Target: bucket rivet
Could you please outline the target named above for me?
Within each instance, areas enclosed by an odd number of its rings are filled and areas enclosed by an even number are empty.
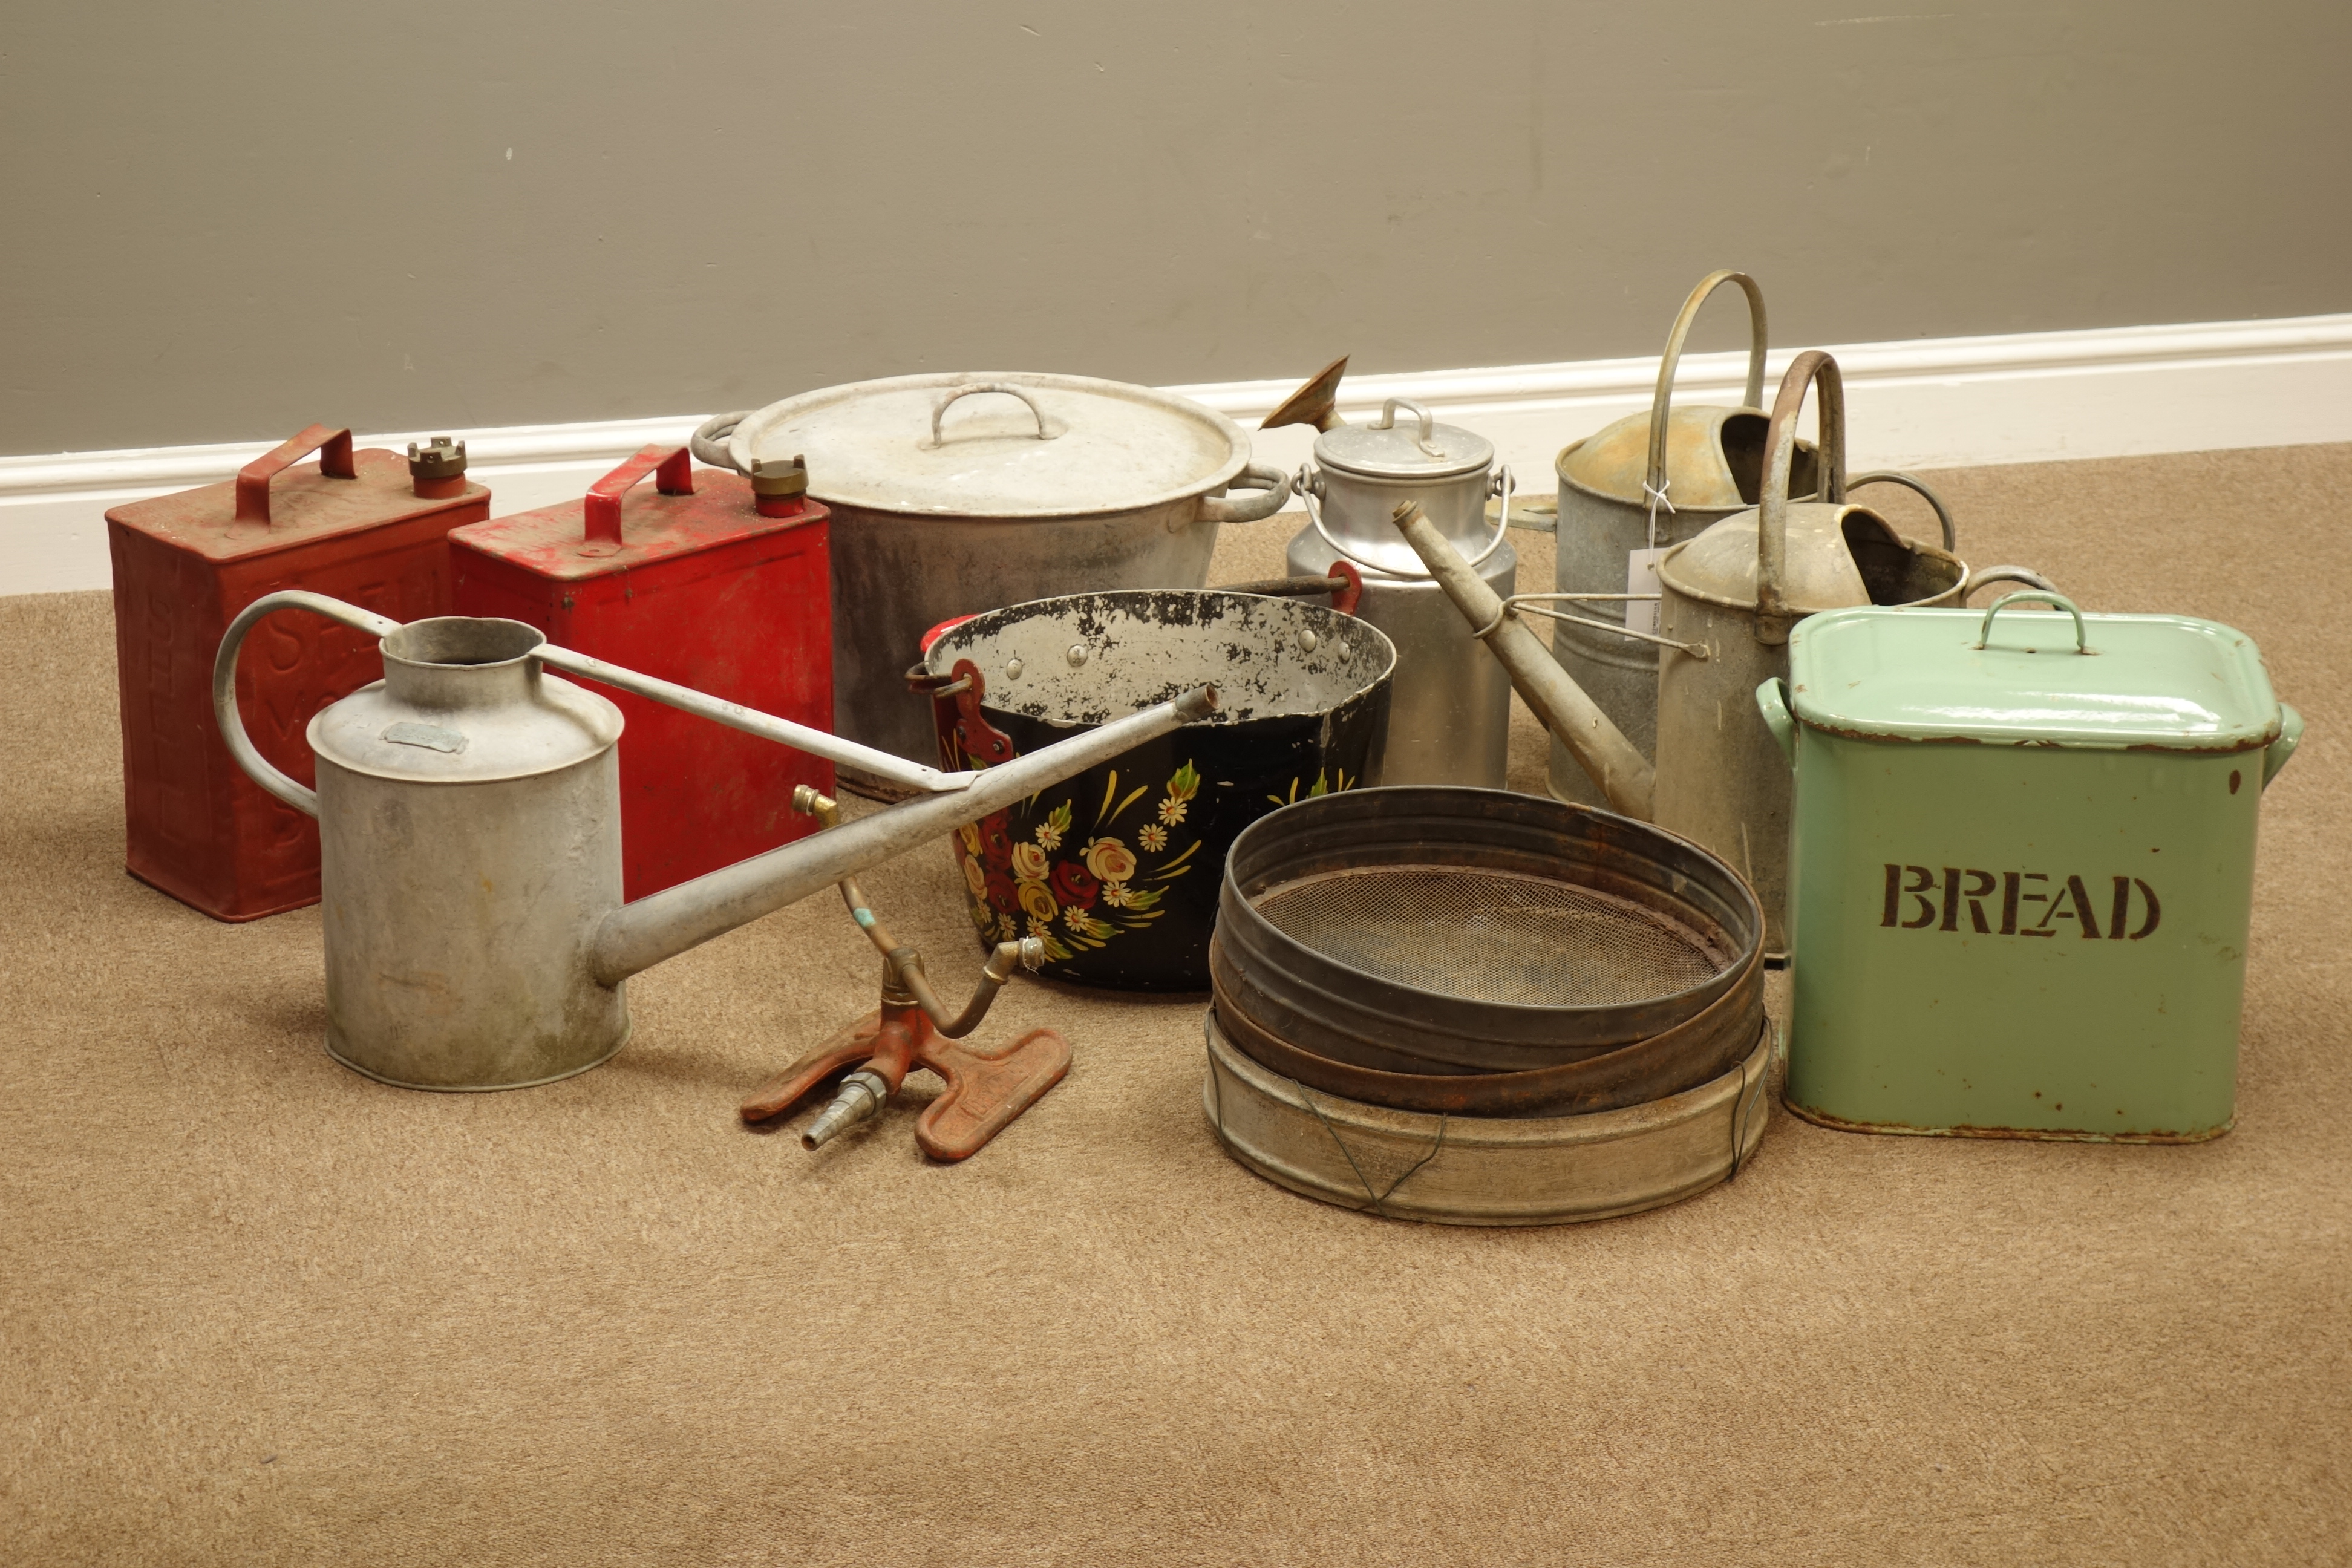
[[[1024,668],[1022,660],[1018,658],[1013,658],[1005,664],[1005,675],[1008,679],[1019,679]]]
[[[1298,645],[1303,652],[1312,653],[1317,647],[1319,639],[1316,632],[1310,628],[1302,628],[1297,635]]]
[[[1344,641],[1336,646],[1335,651],[1338,658],[1342,660],[1346,660],[1351,657],[1351,646]]]
[[[1090,650],[1085,643],[1075,643],[1068,648],[1066,656],[1068,663],[1074,668],[1082,667],[1088,659]]]

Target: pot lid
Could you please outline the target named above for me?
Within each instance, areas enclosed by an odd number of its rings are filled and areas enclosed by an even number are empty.
[[[2214,621],[2165,615],[2081,615],[2057,595],[2034,595],[2064,605],[2057,614],[1932,609],[1850,608],[1804,620],[1790,635],[1791,693],[1797,717],[1815,727],[1898,740],[1972,740],[1992,743],[2225,752],[2265,746],[2279,734],[2283,717],[2257,648],[2247,635]],[[2090,654],[2077,652],[2077,627]]]
[[[743,417],[728,442],[728,456],[747,474],[756,461],[807,457],[811,494],[824,503],[922,515],[982,518],[1052,518],[1127,511],[1176,501],[1225,486],[1249,459],[1247,440],[1233,421],[1201,405],[1151,388],[1086,377],[1029,373],[972,373],[900,376],[826,388],[785,400]]]
[[[1370,478],[1431,479],[1490,468],[1496,450],[1490,441],[1466,429],[1436,422],[1428,410],[1407,399],[1390,398],[1378,420],[1367,425],[1339,425],[1318,436],[1313,450],[1318,465]]]
[[[1721,430],[1726,420],[1743,412],[1761,424],[1756,411],[1705,406],[1671,408],[1667,423],[1667,499],[1674,506],[1706,509],[1738,508],[1746,502],[1724,453]],[[1619,419],[1594,435],[1563,448],[1555,461],[1557,476],[1588,490],[1639,505],[1648,465],[1651,415],[1646,411]]]
[[[1783,577],[1784,595],[1792,614],[1804,615],[1847,605],[1868,605],[1885,596],[1874,595],[1855,557],[1854,546],[1909,552],[1913,548],[1876,513],[1857,505],[1799,501],[1788,506]],[[1678,594],[1751,608],[1758,600],[1758,509],[1750,508],[1717,522],[1663,558],[1658,570]]]

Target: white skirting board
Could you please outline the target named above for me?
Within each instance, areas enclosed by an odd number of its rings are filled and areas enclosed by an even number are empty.
[[[1834,348],[1848,388],[1850,463],[1854,467],[1923,468],[2352,440],[2352,313],[2274,321],[2158,326],[1859,344]],[[0,458],[0,595],[104,588],[110,582],[103,511],[121,501],[222,480],[283,436],[245,443]],[[1352,420],[1371,416],[1387,396],[1409,396],[1493,439],[1526,494],[1551,489],[1551,461],[1559,447],[1649,403],[1657,362],[1643,358],[1353,376],[1342,385],[1342,412]],[[683,415],[627,421],[362,436],[359,444],[399,448],[425,434],[452,434],[468,441],[472,477],[490,486],[499,516],[574,498],[621,458],[651,441],[682,442],[700,416]],[[1172,388],[1252,426],[1297,384],[1283,379]],[[1686,356],[1677,395],[1691,402],[1735,402],[1744,374],[1743,354]],[[1254,436],[1260,459],[1292,468],[1308,453],[1313,432],[1295,427]],[[1773,354],[1769,391],[1793,350]]]

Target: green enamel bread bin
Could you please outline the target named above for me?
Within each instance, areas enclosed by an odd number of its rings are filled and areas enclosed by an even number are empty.
[[[2302,720],[2276,700],[2254,644],[2228,626],[2179,616],[2084,615],[2058,595],[2008,595],[1986,612],[1858,607],[1808,617],[1790,636],[1790,680],[1764,682],[1757,700],[1795,771],[1790,910],[1793,988],[1785,1101],[1796,1113],[1830,1127],[1868,1131],[2171,1142],[2213,1138],[2231,1128],[2261,793],[2299,742]],[[1999,614],[2021,600],[2055,605],[2064,615]]]

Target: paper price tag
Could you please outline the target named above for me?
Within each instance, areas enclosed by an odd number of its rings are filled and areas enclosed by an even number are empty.
[[[1656,563],[1668,552],[1666,547],[1630,552],[1625,592],[1630,595],[1654,595],[1661,592]],[[1633,600],[1625,605],[1625,625],[1632,630],[1658,635],[1660,604],[1655,600]]]

